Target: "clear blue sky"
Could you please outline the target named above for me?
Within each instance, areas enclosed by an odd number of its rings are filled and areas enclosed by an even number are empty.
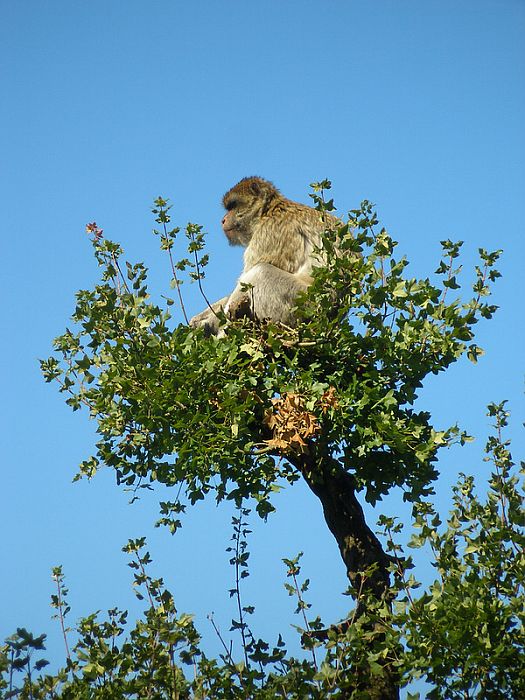
[[[190,513],[180,536],[153,529],[160,492],[130,507],[108,472],[91,483],[70,484],[78,463],[92,453],[95,428],[84,413],[70,413],[55,388],[42,382],[36,358],[49,356],[52,338],[63,332],[73,308],[75,290],[93,285],[98,274],[83,227],[95,219],[109,237],[121,241],[130,260],[146,260],[155,292],[167,291],[170,272],[153,236],[150,204],[158,194],[172,198],[175,223],[199,222],[210,232],[211,261],[207,286],[210,296],[221,296],[231,287],[241,263],[240,250],[229,249],[219,230],[221,195],[242,176],[256,174],[272,179],[287,196],[308,202],[308,183],[330,177],[337,206],[343,213],[366,198],[376,203],[381,220],[410,260],[413,275],[428,276],[437,266],[440,238],[463,239],[467,282],[479,247],[505,249],[494,301],[502,308],[493,321],[479,325],[478,341],[488,352],[476,367],[465,361],[427,384],[420,403],[431,411],[439,428],[457,422],[479,438],[474,445],[444,455],[437,502],[448,509],[450,489],[460,470],[476,473],[482,484],[488,474],[480,459],[488,427],[485,404],[508,397],[513,416],[514,453],[519,458],[523,423],[525,151],[525,3],[521,0],[334,0],[196,1],[68,0],[0,2],[2,300],[4,304],[2,356],[2,478],[0,515],[4,544],[0,621],[0,638],[24,624],[37,633],[48,632],[52,660],[62,652],[56,623],[50,621],[51,566],[62,562],[71,592],[72,618],[117,605],[135,608],[121,547],[129,537],[148,535],[156,572],[165,576],[182,610],[193,611],[212,651],[216,644],[205,614],[212,611],[225,632],[233,615],[226,590],[232,582],[226,558],[231,510],[205,503]],[[257,604],[256,632],[271,639],[292,619],[293,606],[282,589],[284,569],[279,559],[303,549],[315,608],[328,622],[346,613],[344,570],[314,497],[299,485],[278,497],[279,513],[265,525],[255,520],[247,601]],[[185,290],[190,312],[202,306],[195,289]],[[387,512],[405,514],[395,496],[385,502]],[[423,559],[419,575],[429,580]]]

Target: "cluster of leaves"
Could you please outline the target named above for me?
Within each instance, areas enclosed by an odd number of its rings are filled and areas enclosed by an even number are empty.
[[[472,477],[463,477],[454,491],[454,506],[445,526],[429,503],[418,505],[411,547],[430,547],[438,578],[418,596],[419,585],[409,571],[412,564],[394,541],[402,525],[384,516],[380,523],[393,558],[392,570],[397,574],[393,590],[394,606],[379,600],[367,600],[366,615],[351,615],[345,625],[332,628],[325,643],[316,640],[315,631],[323,627],[319,618],[307,619],[310,604],[304,600],[309,581],[301,581],[300,556],[285,560],[289,594],[295,597],[303,625],[297,627],[312,660],[290,658],[280,635],[274,646],[254,637],[247,621],[254,608],[241,602],[241,583],[248,574],[247,510],[241,506],[233,522],[232,546],[228,547],[236,581],[229,595],[236,600],[237,614],[229,631],[240,636],[240,652],[236,653],[212,621],[225,651],[218,659],[207,659],[190,615],[176,613],[173,599],[161,580],[152,578],[147,571],[151,561],[143,539],[130,541],[124,549],[132,558],[136,594],[148,604],[142,618],[129,630],[126,612],[112,609],[103,620],[96,613],[80,620],[72,630],[63,622],[69,612],[61,567],[53,571],[58,593],[51,598],[64,632],[66,663],[54,676],[40,673],[47,661],[32,658],[43,651],[45,635],[36,638],[22,628],[0,648],[0,690],[2,697],[41,700],[91,698],[252,698],[367,698],[355,688],[355,673],[381,674],[385,658],[397,671],[402,688],[421,678],[429,685],[425,695],[429,700],[503,697],[513,700],[525,697],[525,537],[524,486],[516,474],[507,442],[500,433],[508,418],[503,405],[489,407],[496,422],[496,432],[487,445],[487,457],[495,466],[484,501],[475,494]],[[70,653],[67,637],[77,639]],[[407,698],[415,700],[420,694],[408,692]]]
[[[402,487],[406,498],[414,501],[430,491],[438,449],[467,437],[455,427],[435,431],[428,413],[411,408],[425,375],[442,371],[466,352],[474,361],[481,351],[472,341],[472,327],[480,317],[490,317],[496,308],[486,303],[490,283],[499,275],[493,267],[499,254],[482,251],[471,301],[446,300],[448,291],[457,289],[459,244],[443,241],[444,256],[437,269],[439,283],[405,277],[406,261],[393,258],[395,244],[384,229],[376,232],[377,218],[371,204],[365,201],[337,231],[327,232],[324,247],[328,265],[316,271],[314,283],[300,303],[303,320],[296,330],[265,323],[242,321],[229,324],[224,339],[204,338],[201,331],[170,323],[171,298],[161,307],[149,298],[144,264],[121,263],[122,248],[103,237],[95,223],[91,225],[95,256],[102,269],[102,283],[78,293],[73,328],[55,340],[55,355],[41,363],[46,381],[57,381],[74,411],[85,405],[97,423],[99,437],[96,454],[81,464],[79,475],[92,477],[102,464],[114,468],[118,482],[135,489],[156,482],[183,487],[191,504],[213,491],[217,499],[253,497],[261,517],[273,509],[270,498],[283,479],[292,482],[299,476],[285,458],[289,446],[278,445],[265,417],[272,412],[274,400],[296,395],[312,417],[316,442],[324,452],[337,455],[373,504],[394,486]],[[174,263],[172,252],[179,228],[170,228],[169,204],[159,197],[154,206],[162,246],[170,255],[173,278],[185,316],[179,276],[185,271],[201,285],[206,258],[202,253],[205,233],[193,223],[186,228],[190,256]],[[176,530],[183,505],[180,500],[163,502],[161,522]],[[314,185],[314,202],[322,215],[334,206],[323,198],[328,181]],[[328,391],[334,399],[326,411],[322,400]]]
[[[321,683],[313,678],[318,669],[304,661],[288,657],[281,635],[274,646],[254,637],[246,620],[254,611],[254,606],[242,606],[240,582],[249,575],[247,564],[249,556],[245,537],[249,532],[245,519],[249,512],[240,506],[239,517],[233,517],[233,545],[226,550],[234,555],[229,559],[235,571],[235,586],[229,592],[237,601],[239,617],[232,620],[230,631],[240,634],[243,659],[238,661],[234,659],[232,643],[227,644],[211,616],[211,622],[225,650],[218,659],[209,659],[200,648],[200,639],[190,615],[177,613],[171,593],[165,588],[162,578],[152,578],[148,571],[151,561],[144,539],[130,540],[123,550],[133,558],[129,564],[133,571],[135,596],[148,603],[143,615],[130,630],[127,620],[128,612],[114,608],[103,619],[98,612],[83,618],[72,628],[65,623],[70,610],[61,566],[52,570],[58,593],[51,597],[63,632],[66,654],[66,663],[56,674],[36,675],[49,664],[43,657],[32,663],[33,654],[45,651],[45,634],[37,638],[21,628],[0,647],[0,697],[39,700],[55,698],[75,700],[82,698],[120,699],[124,697],[139,698],[252,698],[294,697],[296,692],[302,696],[312,688],[317,698]],[[307,607],[301,596],[308,588],[307,582],[298,589],[297,578],[300,572],[296,558],[293,574],[299,600],[298,610]],[[71,650],[69,640],[72,636],[77,640]]]
[[[309,443],[320,431],[319,423],[315,414],[307,410],[300,395],[287,393],[283,396],[272,400],[272,410],[267,412],[264,419],[264,423],[272,433],[273,437],[265,441],[269,448],[279,450],[282,454],[307,452],[309,448]]]
[[[482,503],[475,493],[473,476],[464,476],[454,490],[454,507],[444,530],[439,530],[441,523],[439,516],[428,503],[417,504],[415,526],[419,532],[411,539],[411,546],[418,547],[429,544],[439,579],[416,601],[409,601],[400,619],[408,650],[406,662],[411,674],[424,676],[436,689],[427,695],[430,699],[443,697],[441,689],[446,688],[446,697],[454,700],[467,697],[494,698],[525,698],[525,517],[524,502],[525,490],[514,472],[508,441],[503,440],[502,431],[507,425],[508,415],[503,404],[489,406],[489,415],[495,419],[496,432],[487,443],[485,459],[493,464],[487,499]]]
[[[145,265],[123,263],[121,247],[105,238],[95,223],[87,225],[103,277],[95,289],[78,292],[73,328],[55,340],[55,355],[41,364],[46,381],[57,381],[74,411],[85,405],[98,425],[97,453],[81,465],[79,476],[92,477],[102,464],[114,469],[118,482],[135,489],[157,482],[182,489],[191,504],[213,491],[217,500],[232,498],[239,507],[230,554],[236,582],[229,594],[237,601],[237,614],[230,631],[239,635],[243,653],[239,662],[222,636],[224,653],[217,661],[206,658],[189,616],[179,616],[162,581],[149,578],[142,540],[128,543],[137,586],[150,603],[143,618],[125,637],[126,613],[114,609],[102,623],[95,614],[81,621],[75,630],[79,640],[70,655],[64,619],[68,611],[60,569],[55,570],[57,593],[53,600],[66,640],[67,665],[57,676],[30,677],[33,638],[16,637],[19,667],[28,673],[20,696],[35,697],[369,697],[370,677],[395,677],[402,686],[421,675],[434,686],[432,697],[470,697],[502,688],[517,699],[522,689],[515,674],[523,648],[523,590],[516,573],[523,564],[523,522],[519,518],[519,487],[510,473],[511,459],[499,434],[491,449],[498,468],[486,506],[479,503],[468,481],[457,487],[455,511],[445,531],[425,498],[431,491],[439,449],[468,438],[457,427],[435,430],[428,413],[412,408],[426,375],[441,372],[465,353],[475,362],[482,350],[473,342],[473,327],[480,318],[490,318],[496,308],[485,301],[499,273],[494,267],[500,253],[481,250],[470,301],[447,298],[458,287],[460,244],[445,240],[435,282],[406,276],[407,260],[394,258],[395,243],[379,225],[372,204],[364,201],[337,230],[327,230],[321,254],[326,263],[314,272],[314,283],[298,302],[301,322],[296,329],[246,319],[228,323],[222,338],[206,338],[201,330],[171,323],[172,298],[161,307],[149,298]],[[414,579],[405,577],[411,565],[392,541],[399,524],[384,518],[381,523],[395,559],[390,572],[397,574],[393,588],[374,598],[369,585],[378,562],[352,579],[359,582],[356,609],[344,624],[325,633],[319,619],[309,620],[297,558],[286,560],[290,593],[298,597],[297,613],[303,616],[302,638],[312,661],[289,659],[281,639],[273,647],[252,635],[248,620],[254,608],[241,602],[241,581],[249,574],[245,499],[252,498],[261,517],[272,511],[271,495],[284,482],[299,479],[293,456],[316,456],[307,462],[313,470],[336,460],[372,504],[397,485],[415,505],[417,534],[413,546],[432,546],[441,579],[418,598]],[[168,201],[158,198],[154,210],[162,248],[167,251],[183,319],[188,322],[180,286],[185,273],[202,288],[204,234],[200,226],[187,225],[188,257],[175,262],[172,255],[179,229],[171,228]],[[161,523],[176,531],[185,505],[178,499],[161,503]],[[312,198],[321,218],[334,207],[323,195],[331,183],[315,183]],[[505,542],[515,555],[496,567],[496,551]],[[475,643],[461,645],[473,620],[478,634]],[[506,419],[502,405],[491,409],[502,427]],[[451,611],[458,609],[460,597],[465,616],[456,623]],[[476,585],[487,586],[487,597],[475,597]],[[14,670],[6,648],[4,667]]]

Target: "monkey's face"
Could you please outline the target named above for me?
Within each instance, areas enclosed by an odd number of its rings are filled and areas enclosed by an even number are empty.
[[[250,209],[247,202],[240,198],[232,198],[225,201],[226,213],[222,220],[222,227],[230,245],[238,245],[247,246],[251,240]]]
[[[223,196],[223,204],[227,212],[222,221],[222,226],[230,245],[236,245],[249,246],[254,230],[263,212],[271,201],[279,196],[278,190],[270,182],[258,177],[248,177],[242,179]]]

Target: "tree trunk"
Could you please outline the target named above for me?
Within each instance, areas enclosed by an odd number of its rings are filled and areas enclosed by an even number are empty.
[[[379,541],[366,522],[362,508],[355,495],[355,483],[353,477],[332,457],[322,457],[306,454],[287,458],[300,471],[309,487],[321,502],[326,523],[336,540],[357,600],[357,615],[366,613],[366,606],[363,602],[363,594],[372,594],[377,600],[388,600],[390,587],[390,578],[388,567],[391,562],[390,558],[384,551]],[[368,674],[364,678],[362,670],[356,672],[356,682],[354,687],[366,692],[371,700],[399,700],[399,689],[396,674],[386,659],[383,663],[383,676]],[[320,639],[327,639],[329,630],[324,630],[319,633],[313,632],[310,636]],[[335,626],[335,630],[342,632],[352,623],[348,622]],[[376,638],[379,642],[382,635],[380,629],[375,625],[378,633]],[[362,574],[373,566],[373,571],[367,575]]]

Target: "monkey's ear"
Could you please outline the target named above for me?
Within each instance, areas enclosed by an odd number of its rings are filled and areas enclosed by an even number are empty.
[[[263,187],[261,186],[261,182],[257,179],[254,178],[249,181],[249,192],[254,195],[254,196],[259,197],[263,194]]]
[[[270,200],[278,195],[278,191],[273,184],[269,181],[257,176],[246,178],[247,191],[256,198]]]
[[[249,176],[243,178],[233,189],[239,188],[244,191],[244,193],[258,197],[263,193],[264,189],[265,182],[260,177],[254,176]]]

